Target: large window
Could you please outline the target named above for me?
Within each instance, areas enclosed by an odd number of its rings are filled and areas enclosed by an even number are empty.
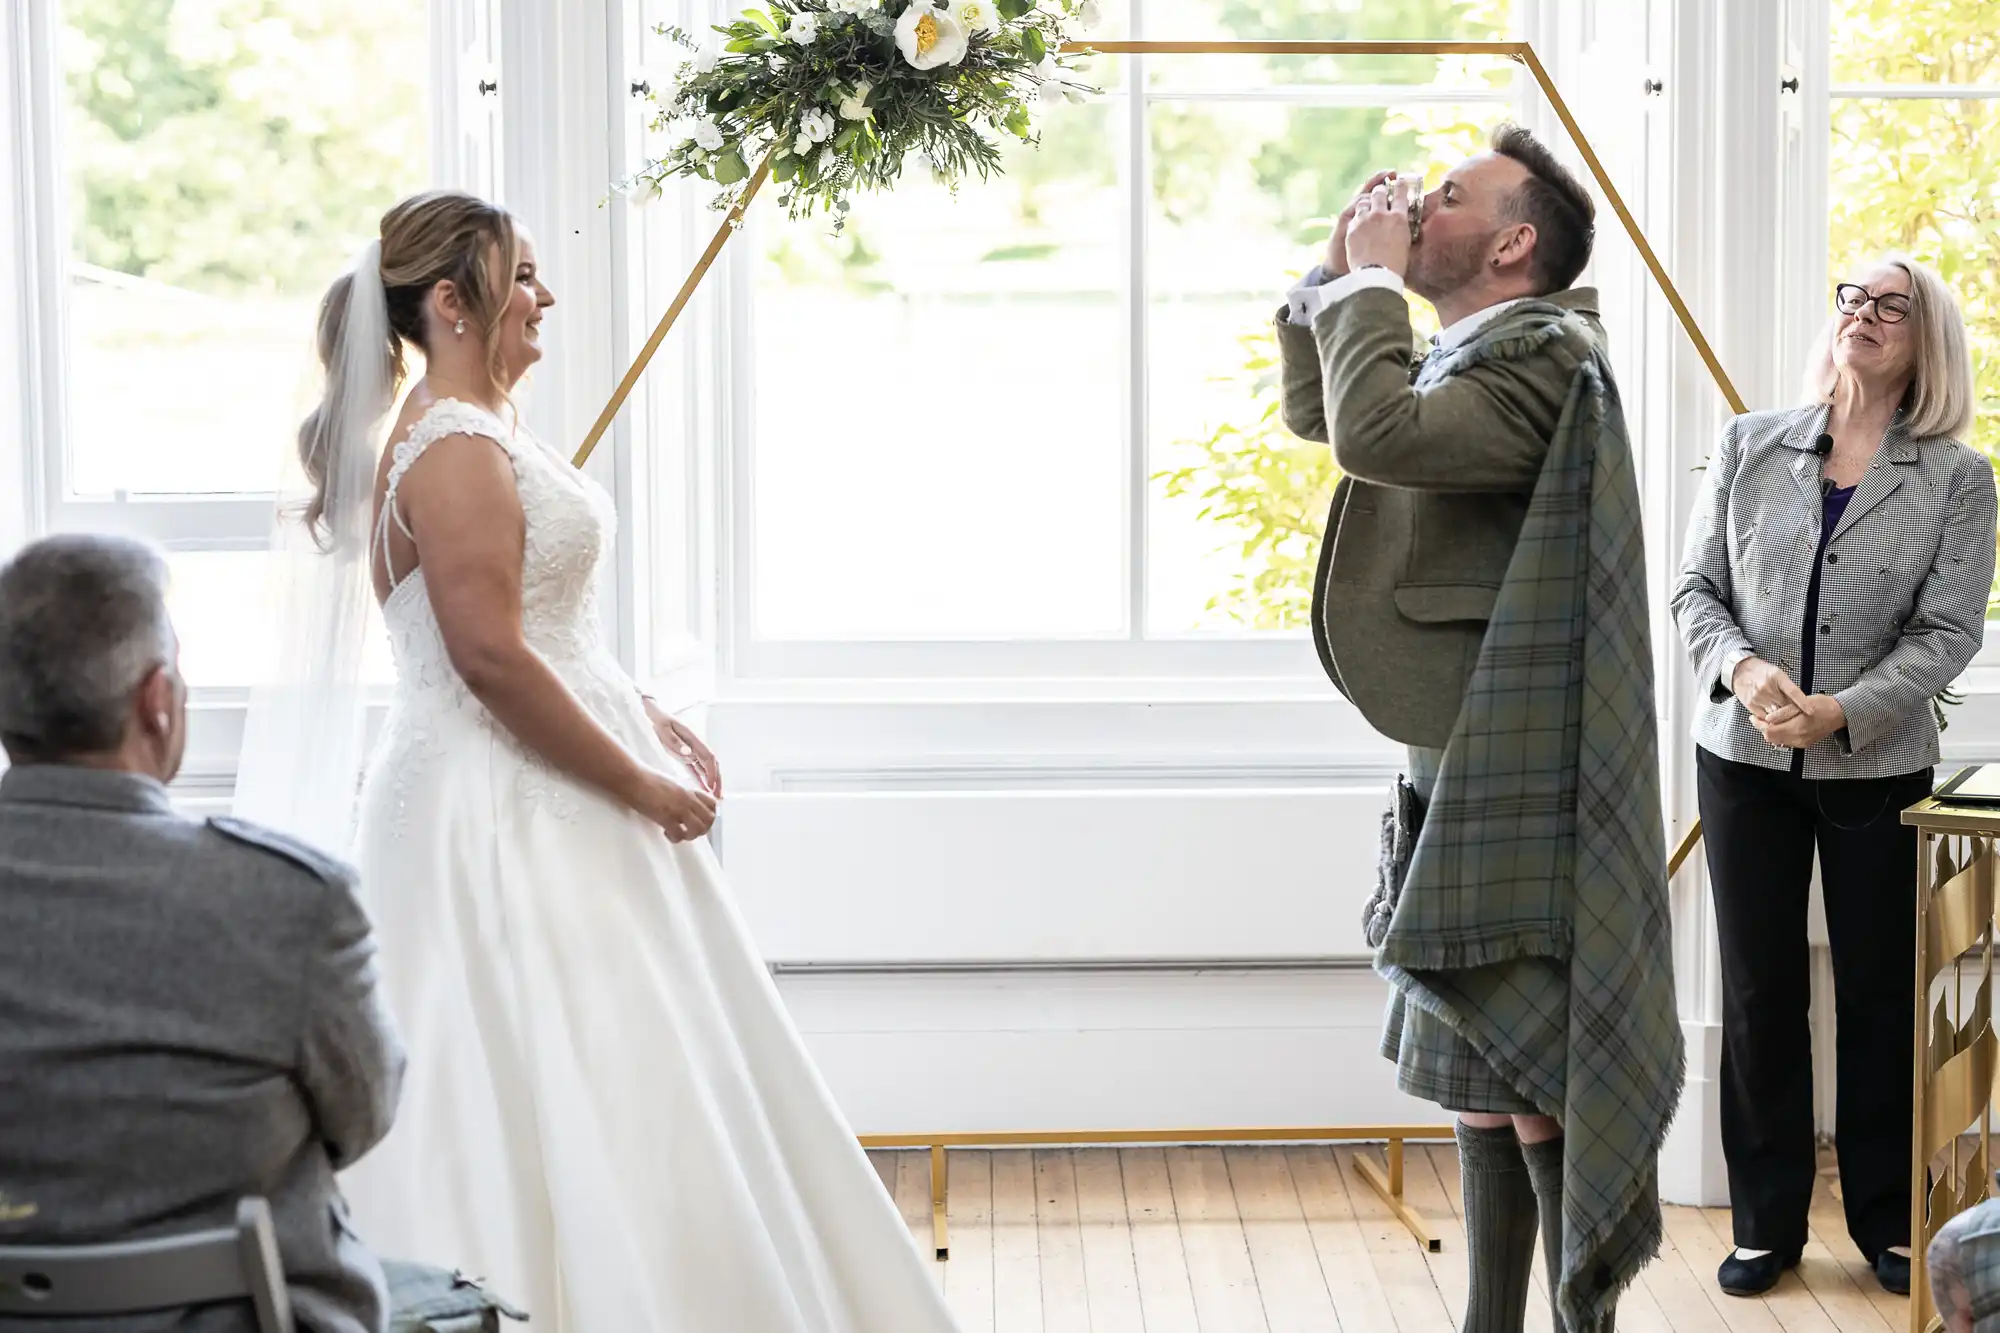
[[[398,0],[46,0],[56,48],[57,109],[46,130],[43,229],[67,261],[45,331],[54,401],[47,497],[53,526],[135,531],[169,548],[186,677],[197,686],[247,685],[257,672],[245,630],[260,599],[272,493],[311,385],[314,309],[328,281],[371,235],[389,202],[431,181],[429,6]]]
[[[1903,250],[1936,267],[1962,304],[1972,345],[1981,406],[1970,443],[2000,460],[2000,177],[1994,169],[2000,133],[2000,42],[1996,42],[1995,7],[1989,0],[1928,0],[1924,3],[1890,3],[1886,0],[1831,0],[1830,274],[1837,280],[1886,250]],[[2000,619],[2000,587],[1988,617]]]
[[[751,660],[812,669],[812,644],[846,647],[823,658],[868,670],[864,641],[900,641],[880,662],[897,671],[925,661],[920,642],[961,641],[935,660],[980,666],[963,641],[1036,643],[1052,668],[1088,661],[1157,669],[1180,645],[1219,665],[1234,645],[1304,628],[1317,537],[1335,478],[1327,449],[1294,439],[1277,423],[1275,345],[1268,328],[1281,293],[1318,254],[1330,220],[1373,167],[1441,171],[1514,111],[1521,85],[1498,59],[1230,57],[1097,58],[1089,73],[1105,95],[1043,114],[1040,147],[1009,150],[1004,175],[951,193],[920,179],[857,203],[842,232],[759,207],[747,232],[753,328],[737,398],[748,418],[736,452],[734,636]],[[1128,0],[1092,36],[1182,38],[1482,38],[1512,31],[1505,0],[1391,0],[1367,5],[1283,0]],[[1315,669],[1297,646],[1243,661]]]

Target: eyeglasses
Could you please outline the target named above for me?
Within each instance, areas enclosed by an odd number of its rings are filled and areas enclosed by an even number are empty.
[[[1883,324],[1899,323],[1908,316],[1912,308],[1911,298],[1905,294],[1892,292],[1877,295],[1856,284],[1842,283],[1835,287],[1835,307],[1843,315],[1856,316],[1873,300],[1877,317]]]

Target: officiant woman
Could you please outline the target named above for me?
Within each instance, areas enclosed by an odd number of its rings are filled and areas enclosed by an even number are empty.
[[[1749,1296],[1770,1289],[1801,1257],[1816,1169],[1809,1007],[1808,895],[1817,848],[1832,958],[1837,1022],[1837,1145],[1847,1228],[1886,1289],[1908,1291],[1913,1037],[1915,838],[1899,812],[1929,794],[1940,751],[1935,701],[1979,651],[1995,562],[1995,478],[1989,459],[1962,443],[1974,420],[1973,374],[1960,309],[1937,275],[1918,262],[1894,255],[1837,283],[1832,316],[1811,357],[1802,406],[1732,419],[1708,463],[1671,604],[1702,694],[1695,727],[1699,802],[1718,926],[1723,987],[1721,1119],[1737,1246],[1717,1274],[1724,1292]]]

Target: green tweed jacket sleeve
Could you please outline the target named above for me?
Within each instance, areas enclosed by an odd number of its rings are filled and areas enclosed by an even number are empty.
[[[1330,442],[1342,472],[1361,481],[1404,489],[1449,492],[1532,492],[1577,367],[1592,352],[1587,336],[1565,339],[1552,355],[1479,361],[1415,387],[1409,382],[1415,342],[1405,297],[1394,291],[1366,288],[1331,304],[1307,331],[1280,318],[1278,328],[1283,364],[1283,415],[1289,429],[1305,438]]]

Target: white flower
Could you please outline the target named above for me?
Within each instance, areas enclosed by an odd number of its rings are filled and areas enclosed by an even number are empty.
[[[813,145],[813,141],[801,132],[795,139],[792,146],[792,156],[803,157],[809,153]]]
[[[1096,27],[1102,22],[1102,12],[1097,0],[1084,0],[1078,11],[1079,22],[1087,29]]]
[[[866,14],[878,8],[881,0],[832,0],[833,8],[843,13],[858,17]]]
[[[704,46],[696,53],[693,62],[698,73],[705,74],[713,72],[717,66],[721,54],[712,46]]]
[[[817,38],[820,19],[817,13],[807,11],[793,15],[785,33],[787,38],[798,44],[810,44]]]
[[[822,109],[815,108],[806,112],[800,119],[798,138],[812,144],[822,144],[832,137],[835,129],[835,120]]]
[[[1045,56],[1030,75],[1039,82],[1041,100],[1046,103],[1054,104],[1063,100],[1065,92],[1064,83],[1064,72],[1057,64],[1053,56]]]
[[[814,164],[816,174],[824,177],[832,174],[840,164],[842,159],[832,148],[828,147],[822,150]]]
[[[857,121],[872,119],[873,111],[864,104],[873,86],[865,80],[857,84],[852,94],[843,99],[839,105],[838,112],[842,119]]]
[[[936,7],[923,0],[915,0],[902,14],[895,26],[896,43],[907,63],[921,71],[945,65],[956,65],[964,58],[968,45],[968,35],[963,25],[947,11]]]
[[[992,0],[949,0],[949,11],[968,31],[988,35],[996,33],[1000,26],[1000,18]]]
[[[695,136],[695,129],[693,124],[685,120],[676,119],[666,126],[666,136],[670,146],[677,148],[693,140]]]
[[[1063,93],[1068,102],[1072,104],[1083,104],[1087,98],[1083,92],[1075,88],[1065,87]]]
[[[705,118],[695,123],[692,133],[693,140],[703,151],[716,152],[723,147],[724,137],[720,128],[712,118]]]

